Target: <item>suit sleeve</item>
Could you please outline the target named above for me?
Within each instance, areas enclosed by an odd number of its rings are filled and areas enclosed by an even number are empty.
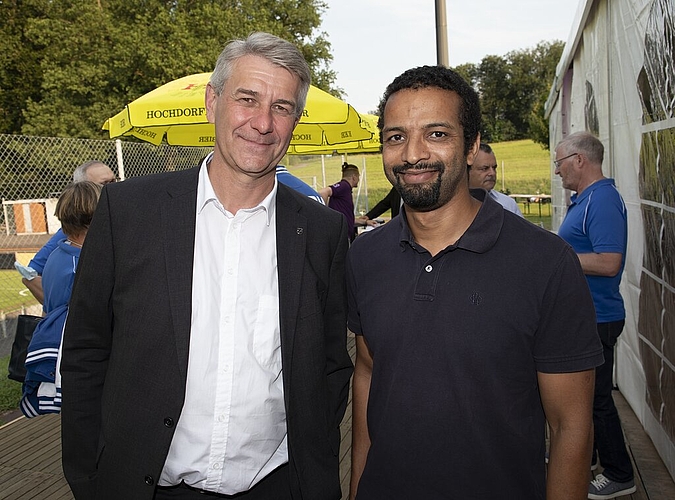
[[[345,412],[348,400],[349,388],[349,383],[353,370],[353,366],[346,347],[347,330],[346,321],[346,296],[345,263],[348,246],[347,227],[345,218],[340,216],[340,233],[333,257],[330,273],[330,282],[325,314],[326,350],[326,370],[329,394],[329,402],[334,419],[333,423],[335,427],[339,427]]]
[[[64,335],[61,368],[63,401],[62,408],[62,455],[64,474],[76,498],[94,498],[96,489],[97,459],[104,445],[101,432],[102,396],[112,340],[112,316],[110,304],[114,281],[114,251],[112,243],[111,226],[108,192],[106,187],[103,191],[86,239],[77,270]]]

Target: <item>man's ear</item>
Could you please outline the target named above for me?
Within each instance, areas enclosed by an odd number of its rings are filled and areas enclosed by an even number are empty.
[[[210,83],[208,83],[206,87],[205,96],[205,104],[207,119],[209,123],[215,123],[216,102],[218,95]]]
[[[478,132],[476,139],[472,145],[467,155],[466,161],[469,168],[474,162],[479,150],[480,142],[481,138]]]

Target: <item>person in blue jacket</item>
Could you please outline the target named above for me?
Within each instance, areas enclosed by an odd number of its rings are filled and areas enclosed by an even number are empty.
[[[40,303],[44,303],[42,281],[43,270],[48,258],[54,249],[57,248],[59,242],[65,238],[64,232],[60,228],[35,255],[27,267],[15,262],[15,267],[22,275],[22,282],[26,287]],[[73,183],[88,181],[103,185],[116,182],[116,176],[108,166],[99,160],[90,160],[78,166],[73,173]]]
[[[88,181],[71,184],[64,189],[56,205],[56,216],[61,222],[64,236],[48,257],[43,270],[42,283],[44,294],[44,302],[43,307],[45,315],[36,328],[28,348],[26,360],[26,374],[20,407],[24,415],[29,418],[43,414],[60,412],[61,401],[60,380],[58,373],[58,360],[63,329],[65,324],[72,287],[81,249],[102,189],[101,185]]]
[[[309,197],[322,204],[326,204],[319,193],[308,184],[303,181],[289,172],[285,166],[281,165],[276,165],[276,176],[278,181],[282,183],[304,195]]]

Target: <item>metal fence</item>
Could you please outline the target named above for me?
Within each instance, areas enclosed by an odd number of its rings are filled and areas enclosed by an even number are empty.
[[[21,277],[14,267],[15,260],[26,266],[34,254],[61,225],[53,214],[60,191],[70,182],[74,168],[88,160],[96,159],[106,163],[120,179],[187,168],[195,166],[212,148],[192,148],[165,146],[154,146],[150,144],[101,140],[88,140],[64,138],[50,138],[0,134],[0,196],[3,206],[0,215],[0,357],[8,352],[6,344],[13,338],[15,318],[18,314],[24,313],[41,315],[41,307],[21,282]]]
[[[0,134],[0,197],[3,201],[0,216],[0,357],[6,355],[14,334],[16,316],[23,313],[41,315],[41,306],[24,286],[14,266],[15,261],[25,265],[61,225],[54,215],[55,204],[61,191],[72,179],[72,171],[79,165],[90,160],[99,160],[108,165],[120,180],[155,173],[179,170],[195,166],[211,151],[212,147],[180,147],[137,142],[25,136]],[[368,211],[367,188],[364,195],[360,187],[356,195],[357,209]],[[330,179],[339,178],[341,160],[333,158],[329,161],[335,164],[335,172],[331,172]],[[317,177],[302,179],[317,189]],[[363,176],[365,181],[365,159]]]

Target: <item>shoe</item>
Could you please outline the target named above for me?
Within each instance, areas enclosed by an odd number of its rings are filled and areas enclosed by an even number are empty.
[[[636,491],[634,480],[620,483],[609,479],[602,474],[598,474],[595,479],[590,482],[588,493],[588,499],[596,500],[609,499],[631,494]]]

